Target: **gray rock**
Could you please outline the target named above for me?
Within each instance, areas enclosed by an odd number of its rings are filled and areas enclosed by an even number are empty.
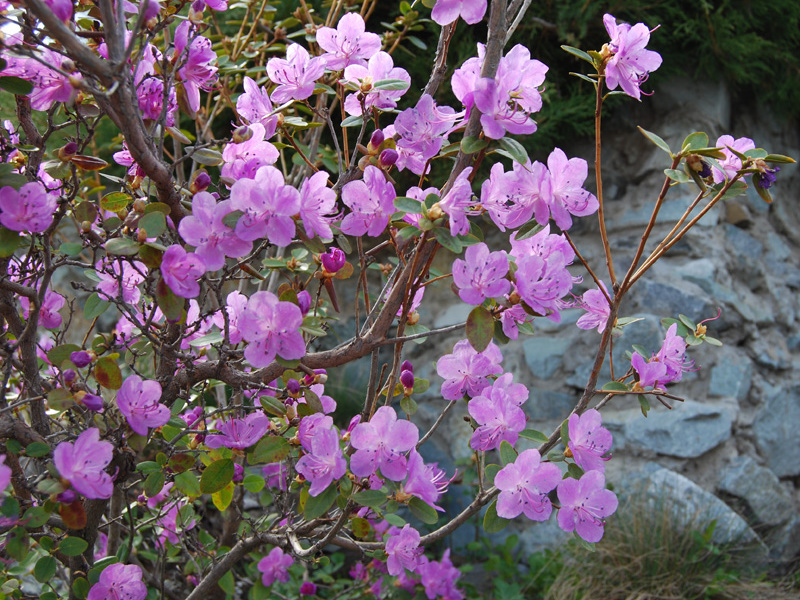
[[[750,523],[754,525],[765,525],[774,526],[788,521],[794,514],[794,503],[791,495],[781,484],[777,476],[770,470],[757,464],[755,460],[748,456],[742,456],[737,458],[724,470],[718,487],[721,491],[741,499],[745,502],[753,519]]]
[[[774,331],[770,331],[760,336],[752,345],[752,348],[756,363],[774,370],[783,370],[791,367],[791,356],[789,353],[786,342],[783,336]]]
[[[543,421],[562,420],[568,415],[579,399],[579,394],[570,394],[558,391],[542,390],[532,390],[530,399],[522,406],[533,421]]]
[[[523,346],[526,362],[532,373],[540,379],[549,379],[561,365],[564,355],[573,343],[572,339],[565,337],[544,337],[534,336],[524,341]]]
[[[651,217],[653,208],[651,204],[647,203],[639,207],[627,210],[610,224],[610,229],[614,231],[627,228],[642,228],[647,225]],[[687,193],[673,197],[670,195],[669,201],[664,203],[657,218],[657,224],[670,226],[680,219],[693,200],[693,196]],[[701,227],[715,227],[720,221],[720,208],[716,205],[698,221],[697,225]],[[681,186],[686,187],[687,191],[689,186]]]
[[[518,532],[519,540],[518,549],[525,555],[543,551],[549,549],[554,549],[562,547],[572,536],[573,534],[565,533],[558,525],[554,514],[548,521],[542,522],[530,522]],[[506,537],[510,532],[503,531]]]
[[[711,375],[709,387],[709,395],[720,397],[733,397],[740,401],[746,398],[751,386],[753,371],[752,361],[745,355],[726,346],[719,350],[717,363],[711,370]]]
[[[637,448],[653,451],[659,454],[683,458],[697,458],[730,438],[732,425],[734,420],[734,412],[729,406],[712,406],[687,399],[684,403],[674,403],[674,408],[670,411],[656,409],[648,413],[648,418],[643,418],[638,410],[627,410],[611,413],[606,417],[605,422],[609,425],[613,423],[616,430],[622,433],[615,436],[614,447]],[[651,400],[651,405],[656,406],[657,402]]]
[[[769,397],[763,407],[758,411],[753,424],[753,431],[757,447],[762,456],[766,458],[769,468],[779,477],[784,477],[800,475],[800,430],[797,425],[800,421],[800,386],[796,386],[787,390],[780,390]]]
[[[800,553],[800,516],[794,516],[786,525],[774,531],[767,537],[766,542],[770,549],[770,557],[773,561],[782,562],[789,562],[794,560]]]
[[[638,312],[646,312],[662,316],[676,316],[680,314],[685,314],[691,318],[699,320],[707,315],[717,314],[708,298],[689,289],[695,287],[678,280],[674,285],[646,280],[638,282],[633,303]]]
[[[703,489],[687,478],[669,469],[652,464],[630,478],[630,482],[621,488],[637,494],[642,494],[653,504],[655,511],[665,505],[672,512],[677,523],[694,525],[702,527],[716,521],[711,540],[718,544],[735,543],[739,545],[753,545],[765,559],[768,551],[762,540],[743,518],[713,494]]]

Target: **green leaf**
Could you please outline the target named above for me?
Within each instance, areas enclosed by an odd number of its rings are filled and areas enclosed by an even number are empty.
[[[744,181],[740,180],[734,182],[721,198],[721,200],[726,200],[732,198],[737,197],[745,193],[748,186]]]
[[[602,387],[602,391],[611,391],[626,392],[630,390],[627,385],[621,382],[617,381],[612,381],[607,383]]]
[[[49,445],[43,442],[33,442],[26,447],[25,452],[27,456],[37,458],[46,456],[50,454],[51,449]]]
[[[20,526],[16,526],[7,533],[5,539],[5,550],[7,554],[19,562],[21,562],[25,559],[29,546],[29,538],[27,533],[24,528]]]
[[[583,469],[574,463],[569,463],[567,470],[569,476],[575,479],[580,479],[584,474]]]
[[[418,406],[416,401],[412,397],[408,396],[404,396],[400,402],[401,409],[409,416],[413,416],[417,412]]]
[[[77,556],[83,553],[88,547],[87,541],[81,538],[73,536],[69,536],[60,542],[58,548],[60,552],[67,556]]]
[[[412,497],[408,504],[409,509],[414,516],[426,524],[432,525],[438,523],[439,517],[438,512],[431,506],[422,500],[416,497]]]
[[[91,587],[87,579],[83,577],[79,577],[74,580],[72,585],[72,589],[77,598],[82,599],[87,598]]]
[[[569,426],[568,428],[569,420],[565,419],[562,423],[560,430],[561,440],[565,447],[568,447],[569,437]]]
[[[29,95],[33,90],[33,84],[27,80],[14,76],[7,75],[3,76],[0,76],[0,88],[13,94],[23,96]]]
[[[345,128],[359,126],[363,125],[363,117],[360,115],[351,115],[344,119],[341,123],[341,127]]]
[[[429,389],[430,385],[430,381],[426,379],[419,378],[415,378],[413,389],[413,394],[421,394],[425,392]]]
[[[466,326],[466,335],[472,347],[478,352],[482,352],[487,348],[493,337],[494,331],[494,318],[488,310],[480,306],[478,306],[471,311],[467,319]]]
[[[351,495],[351,499],[360,505],[375,509],[379,509],[387,500],[387,495],[379,490],[368,490]]]
[[[145,231],[148,238],[152,238],[160,236],[167,228],[165,216],[164,214],[158,211],[154,211],[145,214],[139,219],[138,228]]]
[[[406,213],[416,214],[422,212],[423,208],[422,202],[419,201],[412,198],[400,196],[400,197],[395,198],[394,203],[396,210]]]
[[[189,345],[193,347],[201,347],[206,346],[224,341],[224,336],[222,332],[218,331],[212,331],[212,332],[190,341]]]
[[[217,166],[223,163],[223,159],[222,154],[219,152],[210,148],[200,148],[192,152],[191,157],[194,162],[207,166]]]
[[[289,444],[284,438],[277,436],[266,436],[257,443],[252,453],[248,455],[248,461],[253,464],[262,464],[279,462],[288,456],[291,448]]]
[[[664,151],[672,157],[672,153],[668,145],[661,137],[654,133],[650,132],[646,130],[641,127],[638,127],[641,133],[646,137],[658,147]]]
[[[83,249],[83,244],[76,242],[67,242],[61,244],[58,249],[58,251],[67,256],[76,256],[80,254]]]
[[[136,254],[139,250],[139,244],[134,240],[127,238],[112,238],[105,243],[104,247],[107,253],[113,255],[131,256]]]
[[[187,471],[176,475],[175,474],[174,481],[176,489],[181,493],[191,497],[197,497],[203,494],[202,493],[198,479],[192,472]]]
[[[100,385],[108,389],[118,390],[122,385],[122,375],[119,367],[115,360],[109,357],[102,357],[95,363],[94,374],[95,378]]]
[[[717,346],[719,347],[723,345],[721,341],[713,337],[707,335],[703,337],[703,341],[713,346]]]
[[[665,175],[674,181],[680,183],[687,183],[691,181],[691,177],[684,172],[684,171],[676,169],[665,169],[664,171]]]
[[[55,575],[57,566],[55,558],[49,555],[40,558],[37,562],[34,568],[34,578],[41,583],[45,583],[51,580]]]
[[[523,164],[528,161],[528,156],[527,152],[521,143],[507,136],[506,136],[498,140],[498,144],[518,163]]]
[[[132,201],[132,197],[128,194],[123,192],[112,192],[102,197],[100,201],[100,207],[105,210],[117,213],[127,209],[128,204]]]
[[[163,279],[159,278],[156,289],[156,300],[158,305],[161,309],[168,321],[177,322],[181,319],[185,303],[184,299],[175,295]]]
[[[75,344],[64,344],[56,347],[47,352],[47,357],[51,364],[59,366],[65,361],[70,359],[71,353],[81,350],[81,348]]]
[[[448,228],[439,227],[435,231],[435,237],[440,244],[455,254],[460,254],[462,247],[460,240],[456,237],[452,236]]]
[[[84,318],[89,321],[91,321],[103,314],[110,305],[110,302],[104,300],[96,293],[94,293],[89,296],[84,305]]]
[[[212,501],[214,505],[220,512],[224,512],[228,507],[232,501],[235,487],[234,483],[232,481],[219,492],[212,494]]]
[[[591,56],[584,51],[574,47],[566,45],[561,45],[561,49],[573,55],[582,60],[594,65],[594,61]]]
[[[195,458],[192,454],[184,453],[177,453],[170,457],[167,464],[171,470],[177,473],[181,473],[187,471],[193,467],[195,463]]]
[[[203,472],[200,479],[200,490],[206,494],[212,494],[221,490],[231,482],[235,472],[233,460],[227,458],[218,460],[210,464]]]
[[[287,411],[285,405],[278,399],[272,396],[259,396],[259,402],[264,410],[268,413],[277,416],[281,416],[285,415]]]
[[[332,483],[329,487],[316,497],[309,495],[306,501],[304,511],[304,516],[306,520],[311,520],[323,515],[328,511],[335,501],[338,495],[338,490],[336,484]]]
[[[692,152],[699,149],[703,149],[709,147],[709,139],[707,134],[703,132],[695,132],[686,137],[682,145],[682,152]]]
[[[515,462],[517,458],[518,454],[517,452],[509,442],[505,440],[500,443],[499,452],[502,464],[505,465]]]
[[[385,90],[390,91],[401,91],[405,90],[409,88],[409,83],[401,79],[385,79],[383,80],[379,80],[373,83],[373,89]]]
[[[546,443],[549,439],[547,435],[539,431],[531,429],[524,429],[519,435],[523,438],[527,439],[539,444]]]
[[[264,488],[266,483],[263,476],[252,474],[244,477],[242,484],[244,488],[248,491],[252,493],[258,493]]]
[[[33,529],[43,526],[46,523],[50,516],[50,512],[41,506],[35,506],[27,509],[23,515],[22,520],[26,527]]]
[[[643,416],[646,418],[647,414],[651,407],[648,400],[646,396],[641,394],[637,396]]]
[[[351,529],[355,537],[360,538],[366,538],[369,534],[371,532],[372,528],[368,520],[361,517],[355,517],[351,519]]]
[[[497,500],[495,500],[488,506],[484,517],[483,524],[484,530],[488,533],[496,533],[504,529],[510,522],[510,520],[499,517],[496,508]]]
[[[0,257],[5,258],[12,256],[18,247],[21,239],[19,233],[20,232],[10,230],[4,227],[0,227]],[[0,181],[0,185],[6,182]]]
[[[769,154],[763,159],[767,162],[776,163],[796,163],[795,159],[791,158],[791,157],[779,154]]]
[[[161,471],[150,473],[144,482],[144,493],[149,498],[156,496],[163,489],[165,482],[165,474]]]
[[[473,136],[469,136],[462,139],[461,144],[461,150],[466,154],[473,154],[481,150],[482,150],[488,146],[488,142],[484,139]]]
[[[529,221],[519,229],[514,239],[518,241],[526,239],[540,232],[544,228],[534,219],[532,219]]]
[[[502,468],[500,465],[494,464],[490,464],[486,466],[484,473],[485,478],[490,485],[493,485],[494,480],[497,474]]]

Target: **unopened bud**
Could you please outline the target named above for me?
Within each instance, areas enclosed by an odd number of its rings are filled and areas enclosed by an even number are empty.
[[[76,501],[78,497],[76,493],[73,490],[69,489],[63,492],[59,493],[56,497],[57,501],[63,504],[71,504]]]
[[[91,411],[96,412],[102,411],[103,407],[103,399],[99,396],[91,393],[87,393],[79,400],[85,407]]]
[[[234,474],[232,480],[234,482],[241,482],[244,478],[244,467],[238,463],[234,463]]]
[[[143,213],[148,203],[142,198],[137,198],[133,203],[132,207],[135,212],[139,213]]]
[[[411,362],[407,360],[401,364],[401,372],[409,371],[413,373],[413,366]]]
[[[427,216],[429,220],[433,221],[444,216],[444,213],[440,206],[438,202],[433,204],[433,205],[429,210]]]
[[[192,194],[195,194],[206,190],[211,185],[211,179],[207,172],[203,170],[198,170],[193,176],[190,185],[190,190]]]
[[[380,157],[380,162],[382,166],[387,167],[391,167],[398,161],[399,155],[397,151],[391,148],[386,148],[381,152]]]
[[[66,386],[70,386],[74,383],[77,378],[77,373],[72,369],[66,369],[63,373],[63,379]]]
[[[292,396],[296,396],[300,391],[300,386],[299,382],[295,379],[289,379],[286,384],[286,389]]]
[[[372,134],[369,144],[375,151],[383,143],[385,136],[382,130],[375,130]]]
[[[414,384],[414,380],[415,380],[413,372],[408,370],[406,370],[401,372],[400,381],[403,386],[405,390],[413,390]]]
[[[360,91],[363,93],[367,93],[373,89],[373,76],[365,76],[362,80],[360,87]]]
[[[300,309],[303,316],[305,316],[309,311],[312,303],[312,299],[310,294],[307,290],[303,290],[297,294],[298,301],[298,305]]]
[[[71,160],[74,155],[78,153],[78,146],[76,142],[70,141],[58,150],[58,157],[60,160],[65,162]]]
[[[340,270],[344,265],[346,261],[346,255],[341,249],[333,247],[327,252],[320,255],[320,258],[323,268],[327,274],[334,274]]]
[[[139,228],[137,232],[137,239],[138,243],[142,244],[146,243],[148,239],[148,235],[145,229],[143,228]]]
[[[415,311],[415,312],[410,313],[407,317],[407,324],[410,325],[415,325],[419,321],[420,317],[419,313]]]
[[[81,222],[80,228],[81,226],[81,231],[86,233],[91,231],[92,226],[92,222],[88,221],[86,221]]]
[[[69,84],[70,82],[71,87],[78,89],[82,87],[82,77],[74,75],[70,75],[68,78]]]
[[[237,144],[243,143],[249,140],[253,137],[253,130],[248,126],[244,125],[234,130],[232,137],[232,141]]]

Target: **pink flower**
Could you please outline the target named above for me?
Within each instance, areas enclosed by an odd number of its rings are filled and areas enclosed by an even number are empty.
[[[468,233],[469,229],[469,223],[468,216],[479,214],[479,211],[473,210],[473,196],[471,184],[469,178],[472,171],[472,167],[468,167],[459,173],[452,187],[444,196],[439,203],[440,207],[449,217],[449,228],[452,236],[462,235]]]
[[[244,92],[237,98],[236,109],[239,114],[246,122],[251,124],[260,123],[264,128],[264,134],[261,139],[270,139],[274,134],[277,127],[278,115],[271,115],[274,107],[265,88],[261,88],[252,78],[246,76],[243,81]]]
[[[326,185],[329,175],[325,171],[320,171],[304,180],[300,188],[300,207],[299,211],[306,234],[310,237],[316,235],[324,239],[332,239],[333,235],[330,224],[333,219],[332,215],[336,212],[336,193]]]
[[[215,60],[217,54],[213,51],[211,41],[198,33],[190,21],[184,21],[175,29],[175,54],[178,58],[178,64],[183,66],[177,71],[182,82],[189,108],[196,113],[200,107],[200,89],[208,90],[212,82],[216,80],[217,67],[209,65]],[[190,35],[194,36],[190,40]]]
[[[558,524],[566,532],[576,531],[579,536],[586,541],[592,543],[600,541],[604,533],[604,518],[609,516],[616,511],[618,504],[617,496],[611,491],[605,489],[605,477],[600,471],[589,471],[582,476],[580,480],[569,477],[560,482],[557,489],[558,498],[561,505],[557,517]]]
[[[310,482],[309,495],[315,498],[327,489],[333,481],[337,480],[343,476],[348,468],[339,443],[338,430],[334,427],[330,429],[319,429],[310,442],[310,451],[299,459],[295,467],[297,471]]]
[[[535,448],[521,452],[514,463],[509,463],[495,475],[495,485],[500,491],[496,507],[498,516],[508,519],[514,518],[523,513],[530,519],[536,521],[547,521],[552,511],[552,506],[547,494],[558,485],[562,477],[561,471],[554,463],[542,463],[540,454]]]
[[[585,471],[595,470],[603,472],[605,461],[609,460],[611,456],[605,456],[610,450],[613,440],[612,435],[606,428],[602,427],[602,416],[596,409],[589,409],[581,415],[572,414],[568,420],[569,438],[568,445],[577,464]]]
[[[593,214],[598,210],[599,205],[597,197],[581,187],[587,178],[588,168],[587,162],[580,158],[567,159],[566,154],[559,148],[555,148],[548,157],[548,166],[551,182],[551,196],[548,200],[551,216],[561,230],[568,230],[572,224],[572,216],[587,216]]]
[[[288,569],[294,562],[291,556],[283,552],[279,547],[275,547],[268,554],[260,560],[257,566],[258,571],[262,573],[262,582],[265,587],[271,586],[275,581],[288,582],[290,577]]]
[[[137,286],[144,281],[147,268],[142,262],[135,261],[131,264],[120,259],[111,261],[104,259],[96,272],[101,281],[96,287],[98,292],[110,298],[116,299],[121,297],[122,301],[129,304],[137,304],[141,298],[141,293]],[[112,273],[107,273],[105,269],[110,265]]]
[[[370,165],[365,168],[363,180],[352,181],[344,185],[342,189],[342,200],[352,211],[342,220],[341,227],[342,232],[349,235],[377,237],[382,234],[391,216],[394,212],[394,200],[397,196],[393,185],[386,178],[382,171],[374,166]]]
[[[408,476],[402,487],[402,491],[418,498],[437,510],[441,511],[445,510],[436,504],[441,495],[447,490],[450,482],[447,478],[445,472],[438,468],[438,463],[425,464],[423,458],[416,450],[412,449],[409,454],[408,463]]]
[[[179,535],[186,531],[191,530],[197,524],[193,518],[187,522],[181,517],[180,510],[186,503],[182,500],[178,500],[171,505],[165,514],[157,519],[157,524],[160,530],[157,545],[161,547],[165,547],[167,541],[174,545],[180,543]]]
[[[417,572],[421,577],[421,582],[424,588],[428,600],[461,600],[465,596],[456,588],[456,583],[462,573],[453,565],[449,557],[451,549],[447,548],[443,555],[441,561],[426,561],[417,568]]]
[[[437,1],[431,13],[431,17],[433,21],[442,26],[450,24],[460,16],[467,24],[474,24],[483,19],[487,8],[487,4],[486,0],[437,0]]]
[[[266,433],[270,427],[270,422],[268,417],[259,411],[251,413],[244,419],[233,418],[216,425],[221,434],[208,435],[205,440],[206,445],[211,449],[222,447],[241,449],[245,449],[257,443]]]
[[[252,137],[240,142],[232,142],[226,145],[222,153],[222,157],[225,162],[221,170],[221,175],[230,186],[241,179],[251,179],[255,178],[259,169],[264,166],[270,165],[276,162],[279,156],[278,151],[272,143],[265,141],[266,133],[265,125],[260,122],[256,122],[249,125],[249,129],[252,133]]]
[[[666,374],[662,381],[664,383],[676,382],[681,380],[683,371],[687,370],[694,364],[684,356],[687,346],[686,342],[683,337],[677,335],[677,323],[673,323],[668,330],[661,348],[653,359],[666,366]]]
[[[388,574],[395,576],[400,575],[404,569],[414,572],[419,563],[419,557],[423,551],[419,546],[421,538],[419,532],[408,524],[406,524],[398,533],[391,535],[386,543],[385,550],[388,556],[387,560]]]
[[[114,563],[104,568],[100,575],[98,582],[92,586],[86,600],[106,600],[111,599],[144,600],[147,595],[147,588],[142,579],[142,569],[137,565],[127,565],[120,563]]]
[[[0,189],[0,223],[9,230],[35,233],[42,233],[50,226],[57,204],[57,198],[49,194],[40,182],[31,182],[23,185],[19,191],[10,186],[6,186]]]
[[[226,296],[226,302],[223,309],[227,315],[228,329],[228,341],[232,344],[237,344],[243,340],[243,332],[239,325],[240,320],[248,301],[247,297],[239,291],[235,290]],[[221,331],[225,332],[225,315],[224,317],[221,309],[213,314],[212,318],[214,323]]]
[[[261,166],[256,173],[254,179],[239,179],[231,188],[231,208],[244,212],[236,224],[235,231],[236,235],[243,240],[250,241],[265,237],[273,244],[284,247],[290,244],[295,234],[295,224],[293,218],[300,210],[300,196],[298,190],[285,183],[282,172],[272,166]]]
[[[351,459],[350,469],[357,477],[367,477],[380,470],[383,475],[393,481],[401,481],[407,475],[407,459],[403,454],[415,447],[419,437],[417,426],[409,421],[398,420],[395,410],[388,406],[381,406],[368,422],[356,425],[351,434],[351,444],[356,450]]]
[[[139,375],[131,375],[123,383],[117,394],[117,403],[120,411],[126,419],[132,430],[141,436],[146,436],[149,428],[161,427],[170,420],[170,411],[168,407],[159,403],[162,390],[160,384],[153,380],[143,380]]]
[[[77,492],[90,499],[106,499],[111,497],[113,490],[113,482],[110,475],[106,474],[105,469],[112,460],[113,446],[110,442],[99,441],[100,431],[96,428],[90,428],[80,434],[74,444],[66,441],[58,444],[54,451],[54,460],[55,466],[62,478],[68,480]]]
[[[656,388],[659,387],[659,380],[663,380],[666,375],[666,366],[662,363],[652,360],[648,362],[637,352],[632,355],[631,364],[638,376],[638,385],[643,389],[650,387]]]
[[[465,254],[465,260],[455,259],[452,269],[453,282],[459,289],[459,297],[468,304],[479,305],[487,298],[494,298],[505,295],[510,289],[510,283],[505,277],[509,267],[506,253],[502,251],[490,252],[485,242],[468,247]]]
[[[394,108],[398,105],[396,101],[404,95],[410,85],[410,76],[406,70],[398,67],[394,67],[393,59],[388,53],[380,51],[370,58],[366,67],[359,64],[353,64],[345,68],[343,80],[363,89],[378,81],[391,79],[404,81],[407,85],[401,90],[392,89],[387,90],[372,88],[365,92],[354,93],[347,96],[344,104],[346,112],[351,115],[362,115],[362,102],[358,97],[363,94],[363,108],[370,112],[370,108],[374,107],[382,110]]]
[[[323,75],[325,70],[325,57],[311,57],[306,49],[298,44],[293,43],[288,45],[286,59],[276,58],[269,59],[266,69],[270,79],[279,85],[272,93],[271,98],[274,103],[280,104],[290,100],[304,100],[312,95],[315,87],[315,81]]]
[[[12,473],[11,468],[4,464],[6,458],[6,454],[0,454],[0,494],[4,493],[6,489],[10,483]]]
[[[744,137],[735,139],[729,135],[722,135],[716,142],[715,146],[720,148],[725,157],[720,163],[723,169],[723,172],[712,166],[712,172],[715,183],[720,183],[728,179],[732,179],[742,167],[741,160],[728,148],[732,148],[738,152],[743,153],[749,150],[755,149],[755,144],[752,139]]]
[[[442,356],[437,362],[436,366],[438,375],[445,379],[440,391],[445,400],[456,400],[462,398],[466,392],[471,396],[478,396],[483,389],[492,384],[487,377],[495,374],[502,373],[502,355],[497,345],[491,342],[484,352],[479,353],[472,347],[468,340],[461,340],[455,344],[452,354]]]
[[[511,384],[512,374],[505,374],[494,382],[491,387],[486,387],[468,403],[468,411],[479,426],[474,432],[470,441],[470,447],[475,450],[485,451],[497,449],[503,441],[508,441],[512,446],[516,444],[520,433],[526,426],[526,416],[520,406],[528,397],[527,389],[519,384]]]
[[[662,62],[662,57],[656,52],[644,49],[650,38],[651,31],[643,22],[632,26],[626,24],[617,25],[614,16],[605,13],[603,21],[611,40],[607,46],[612,53],[605,66],[606,84],[609,90],[615,90],[619,85],[626,94],[639,100],[641,95],[640,86],[648,77],[650,72],[657,70]]]
[[[189,253],[181,246],[173,243],[164,253],[160,268],[163,279],[175,295],[185,298],[195,298],[200,294],[199,278],[206,272],[206,266],[202,259],[195,254]]]
[[[334,71],[341,70],[352,64],[365,66],[370,58],[379,52],[381,47],[381,40],[377,34],[365,31],[365,21],[358,12],[352,12],[344,15],[340,20],[336,29],[325,27],[319,28],[316,33],[316,40],[319,45],[326,53],[323,57],[329,70]]]
[[[299,359],[305,355],[305,344],[300,329],[303,317],[298,306],[290,302],[278,300],[272,292],[262,291],[251,296],[239,320],[244,339],[251,343],[245,348],[244,356],[252,366],[259,368],[266,366],[272,362],[277,354],[287,360]]]
[[[601,282],[604,292],[599,289],[587,290],[577,302],[578,306],[588,312],[581,316],[576,323],[577,327],[586,330],[596,328],[599,334],[605,330],[610,312],[610,306],[607,297],[607,287]]]
[[[59,294],[49,289],[46,290],[44,299],[40,307],[39,314],[39,324],[48,329],[54,329],[60,327],[63,320],[58,311],[63,307],[66,301],[64,297]],[[20,296],[20,303],[23,309],[23,315],[26,320],[29,315],[30,300],[24,296]]]

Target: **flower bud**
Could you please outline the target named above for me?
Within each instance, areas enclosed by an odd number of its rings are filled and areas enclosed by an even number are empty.
[[[76,142],[70,141],[58,150],[58,157],[60,160],[65,162],[71,160],[74,155],[78,153],[78,146]]]
[[[407,370],[401,372],[400,381],[406,391],[413,390],[415,380],[414,375],[412,371]]]
[[[308,581],[304,581],[301,585],[299,589],[300,596],[311,596],[315,595],[317,591],[317,586],[313,583]]]
[[[346,261],[346,255],[341,249],[333,247],[329,251],[320,255],[320,257],[323,268],[326,273],[332,275],[339,271],[344,265]]]
[[[90,393],[86,393],[80,400],[83,405],[89,410],[93,412],[101,412],[103,409],[103,400],[100,396]]]
[[[386,148],[381,152],[380,157],[380,162],[382,166],[387,167],[391,167],[398,161],[399,155],[397,151],[391,148]]]
[[[244,467],[238,463],[234,463],[234,474],[232,480],[234,482],[241,482],[244,478]]]
[[[382,130],[376,130],[372,133],[369,144],[372,148],[376,150],[384,142],[385,136]]]
[[[69,489],[60,493],[56,496],[56,500],[63,504],[71,504],[76,501],[78,497],[75,491]]]
[[[289,379],[286,384],[286,388],[289,393],[293,396],[299,395],[300,390],[300,386],[299,382],[295,379]]]
[[[143,244],[148,241],[148,236],[146,230],[143,228],[139,228],[137,232],[137,239],[138,243]]]
[[[63,378],[65,386],[69,387],[74,383],[77,378],[77,373],[72,369],[66,369],[63,373]]]
[[[412,372],[413,374],[413,366],[411,362],[407,360],[401,364],[401,372],[408,371]]]
[[[76,367],[81,368],[88,366],[93,360],[93,356],[88,352],[82,350],[78,351],[70,353],[70,360]]]
[[[195,194],[204,191],[211,185],[211,179],[207,172],[203,170],[198,170],[193,174],[190,186],[190,193]]]
[[[72,59],[66,57],[62,59],[60,67],[64,72],[71,73],[76,70],[76,66]]]
[[[244,125],[234,130],[232,137],[232,141],[237,144],[245,142],[251,139],[253,135],[253,130],[248,126]]]
[[[143,213],[148,203],[142,198],[137,198],[133,203],[132,207],[135,212],[139,213]]]
[[[309,311],[312,303],[312,299],[310,294],[307,290],[303,290],[297,294],[298,302],[299,307],[303,316],[305,316]]]

